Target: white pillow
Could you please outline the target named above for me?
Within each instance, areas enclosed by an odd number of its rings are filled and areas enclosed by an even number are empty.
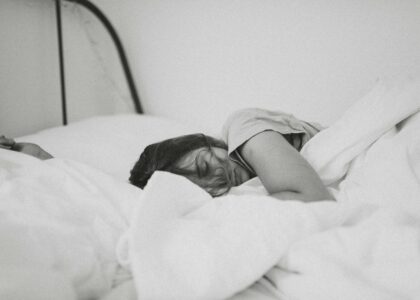
[[[111,116],[100,116],[69,124],[68,126],[53,128],[41,131],[35,134],[18,138],[15,140],[35,143],[39,145],[55,157],[63,158],[67,158],[88,164],[94,167],[123,180],[128,180],[130,171],[136,161],[145,147],[151,143],[157,142],[164,139],[193,132],[187,126],[169,119],[160,117],[141,115],[113,115]]]

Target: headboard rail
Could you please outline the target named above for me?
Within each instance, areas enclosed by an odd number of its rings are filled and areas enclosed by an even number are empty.
[[[76,3],[84,7],[96,16],[104,26],[110,35],[118,52],[118,53],[132,99],[136,112],[140,114],[144,113],[131,70],[129,64],[123,45],[119,36],[113,25],[101,10],[95,5],[88,0],[63,0],[65,1]],[[60,75],[61,91],[62,113],[63,125],[67,125],[67,107],[66,100],[65,77],[64,68],[65,70],[64,57],[63,36],[61,14],[61,8],[62,0],[55,0],[56,4],[57,26],[58,39]]]

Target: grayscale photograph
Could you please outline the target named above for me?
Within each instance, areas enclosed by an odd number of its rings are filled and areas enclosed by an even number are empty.
[[[420,300],[420,0],[0,0],[0,300]]]

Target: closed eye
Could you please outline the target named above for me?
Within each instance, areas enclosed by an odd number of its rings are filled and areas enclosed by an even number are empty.
[[[195,167],[198,178],[202,178],[208,175],[210,168],[209,164],[205,159],[197,157],[195,161]]]
[[[204,161],[205,162],[202,162],[198,168],[197,167],[199,177],[204,177],[208,175],[210,170],[210,167],[208,162]]]

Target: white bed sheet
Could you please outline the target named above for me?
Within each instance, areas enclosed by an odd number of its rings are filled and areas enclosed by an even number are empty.
[[[143,206],[137,210],[128,235],[129,250],[127,256],[134,275],[134,282],[140,296],[149,299],[266,299],[418,299],[420,295],[420,180],[420,114],[420,80],[400,84],[382,82],[369,94],[354,105],[342,119],[308,143],[303,153],[327,183],[333,185],[337,201],[306,204],[289,201],[280,202],[264,195],[245,195],[239,190],[233,195],[212,199],[200,189],[181,177],[161,172],[155,173],[143,194]]]
[[[169,119],[155,116],[132,114],[125,114],[121,115],[99,116],[72,123],[64,127],[58,127],[44,130],[32,135],[20,137],[15,140],[20,141],[30,142],[38,144],[55,157],[66,158],[81,162],[103,171],[119,179],[127,180],[129,176],[129,172],[145,147],[150,144],[164,139],[184,134],[192,133],[192,129],[187,126]]]
[[[203,191],[184,178],[162,172],[157,172],[144,192],[126,183],[129,170],[143,148],[149,143],[180,134],[191,133],[190,129],[176,123],[158,118],[132,115],[112,117],[101,117],[21,138],[26,141],[38,143],[58,158],[45,162],[17,153],[0,150],[0,212],[2,216],[0,235],[1,245],[7,245],[0,250],[0,299],[136,299],[200,299],[412,299],[419,298],[420,258],[420,217],[419,213],[420,143],[418,133],[420,129],[420,83],[415,81],[405,85],[384,83],[358,102],[342,119],[308,143],[303,153],[333,190],[339,201],[304,204],[292,201],[281,202],[268,197],[257,179],[248,182],[225,197],[213,200]],[[371,118],[380,110],[382,116]]]
[[[0,149],[0,212],[1,216],[0,241],[0,299],[96,299],[106,294],[115,287],[131,278],[131,273],[119,265],[116,256],[116,248],[119,238],[127,229],[132,209],[140,200],[141,190],[127,183],[129,171],[146,145],[163,139],[192,132],[185,126],[165,118],[140,115],[115,115],[97,117],[73,123],[65,127],[51,128],[29,136],[19,137],[18,141],[32,142],[40,145],[57,158],[44,162],[20,153]]]

